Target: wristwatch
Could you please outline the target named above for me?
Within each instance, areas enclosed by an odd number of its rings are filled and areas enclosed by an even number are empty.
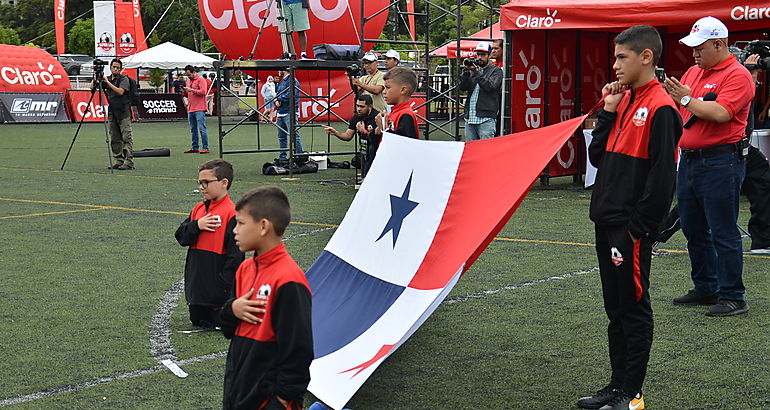
[[[690,95],[686,95],[681,98],[680,103],[683,107],[686,107],[689,103],[691,101],[691,97]]]

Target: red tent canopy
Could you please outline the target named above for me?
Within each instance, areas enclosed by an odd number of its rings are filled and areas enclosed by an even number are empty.
[[[0,92],[63,92],[70,88],[70,82],[67,74],[60,63],[49,53],[36,47],[4,45],[0,44]]]
[[[503,39],[503,35],[498,22],[489,27],[482,30],[468,37],[483,39]],[[452,58],[456,58],[456,41],[451,41],[434,50],[429,54],[432,56],[440,56]],[[472,40],[462,40],[461,43],[460,58],[466,58],[472,56],[475,48],[478,43],[485,40],[474,41]]]
[[[701,17],[710,16],[718,18],[732,31],[742,31],[764,29],[770,26],[770,5],[767,1],[747,0],[649,0],[645,1],[619,0],[513,0],[509,3],[501,6],[501,30],[558,29],[623,29],[634,25],[643,24],[681,28],[681,32],[688,31],[694,22]]]

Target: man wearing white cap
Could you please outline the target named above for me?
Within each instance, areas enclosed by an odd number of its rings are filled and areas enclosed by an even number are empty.
[[[746,172],[745,151],[747,144],[745,132],[750,103],[754,96],[754,85],[750,72],[728,51],[728,30],[722,22],[713,17],[703,17],[694,24],[690,34],[679,41],[691,48],[696,65],[689,68],[680,81],[674,78],[666,78],[665,87],[679,107],[682,118],[686,123],[680,142],[681,154],[677,184],[677,194],[682,230],[688,242],[694,288],[672,301],[678,305],[713,305],[705,314],[709,316],[731,316],[749,311],[744,298],[745,289],[742,279],[742,242],[737,226],[740,188]]]
[[[373,107],[379,112],[384,112],[386,108],[386,104],[384,98],[383,93],[385,82],[383,73],[378,70],[377,55],[370,51],[365,54],[362,59],[362,64],[367,74],[359,78],[355,78],[351,79],[351,85],[354,91],[371,96]]]
[[[488,42],[480,42],[475,49],[476,58],[474,62],[466,60],[463,65],[463,71],[460,81],[460,89],[469,92],[465,106],[465,132],[466,140],[473,140],[493,138],[497,133],[496,121],[500,108],[500,98],[503,76],[501,68],[489,63],[490,54],[493,46]]]
[[[392,49],[389,49],[385,54],[385,62],[386,70],[389,70],[399,65],[400,59],[400,54],[396,51]]]

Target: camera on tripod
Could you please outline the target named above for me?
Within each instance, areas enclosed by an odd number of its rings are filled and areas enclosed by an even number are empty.
[[[361,67],[357,64],[352,64],[345,68],[347,76],[352,77],[357,77],[363,75],[363,71]]]
[[[467,67],[479,66],[479,60],[473,57],[469,57],[471,58],[468,58],[463,61],[463,65]]]
[[[107,62],[98,58],[96,58],[93,62],[93,70],[94,80],[96,81],[100,81],[103,79],[104,75],[104,70],[107,65]]]
[[[752,54],[756,54],[760,57],[756,65],[749,65],[745,67],[749,70],[761,69],[766,71],[770,69],[770,40],[753,40],[751,41],[739,41],[730,46],[729,45],[729,50],[741,64],[744,64],[747,58]]]

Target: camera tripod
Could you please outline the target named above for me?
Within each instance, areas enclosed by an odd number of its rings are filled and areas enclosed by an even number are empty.
[[[103,98],[105,97],[103,79],[96,82],[97,86],[92,88],[90,97],[86,107],[87,109],[91,107],[91,104],[94,98],[95,93],[99,92],[99,103],[103,110],[103,123],[105,134],[105,142],[107,146],[108,159],[110,172],[114,174],[110,144],[108,126],[108,118],[107,120],[108,110],[104,110],[105,104],[104,106]],[[84,113],[79,123],[68,150],[60,169],[62,171],[70,154],[86,116]],[[96,73],[103,73],[103,70],[95,70]],[[95,81],[97,74],[95,74]]]
[[[249,55],[249,60],[253,59],[253,56],[255,52],[264,28],[266,22],[270,14],[273,3],[277,2],[278,17],[277,18],[279,34],[280,34],[283,52],[282,59],[295,59],[297,55],[295,50],[291,32],[288,31],[287,20],[284,15],[282,0],[269,0],[266,10],[265,16],[262,22],[256,39],[252,49]]]

